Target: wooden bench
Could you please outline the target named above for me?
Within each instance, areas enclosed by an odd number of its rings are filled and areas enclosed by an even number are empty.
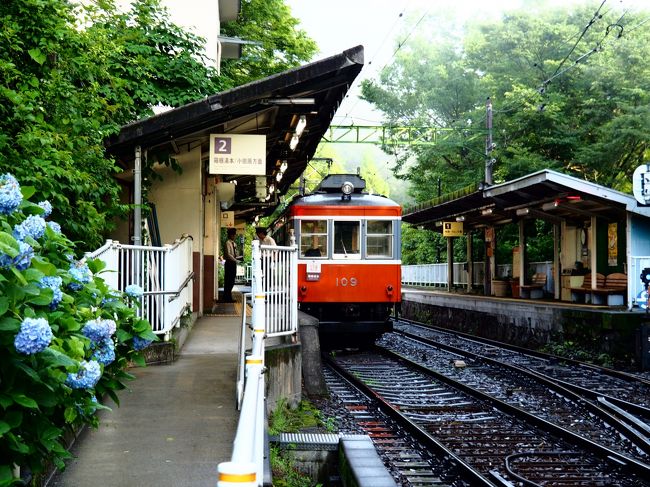
[[[538,299],[543,298],[544,294],[544,289],[546,285],[547,281],[547,277],[545,273],[535,273],[531,280],[531,284],[528,284],[520,286],[520,297],[523,298]]]
[[[586,274],[584,278],[582,285],[579,287],[570,287],[571,297],[571,301],[579,303],[591,303],[592,297],[591,290],[592,292],[591,278],[591,274]],[[596,273],[596,279],[597,283],[595,287],[600,288],[604,287],[605,280],[605,276],[600,273]]]
[[[627,275],[622,273],[614,273],[607,275],[607,276],[602,287],[599,286],[595,289],[591,289],[592,301],[593,304],[606,304],[609,306],[620,306],[624,305],[627,292]]]

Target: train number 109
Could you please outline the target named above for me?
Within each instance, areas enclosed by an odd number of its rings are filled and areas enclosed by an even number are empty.
[[[350,286],[352,287],[357,286],[358,283],[357,278],[353,277],[348,278],[344,277],[338,278],[340,277],[336,277],[335,282],[336,280],[336,287],[345,287]]]

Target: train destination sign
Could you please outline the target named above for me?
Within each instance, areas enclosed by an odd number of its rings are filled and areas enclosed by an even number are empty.
[[[210,134],[209,174],[266,175],[266,135],[221,134]]]
[[[463,222],[443,222],[443,237],[463,237]]]

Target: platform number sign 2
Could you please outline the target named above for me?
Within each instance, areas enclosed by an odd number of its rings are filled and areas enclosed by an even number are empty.
[[[232,139],[228,138],[216,137],[214,140],[214,150],[215,154],[221,155],[226,154],[231,154],[232,150]]]

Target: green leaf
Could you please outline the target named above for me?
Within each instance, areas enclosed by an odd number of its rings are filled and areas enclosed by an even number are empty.
[[[9,317],[5,317],[0,320],[0,331],[16,332],[20,329],[21,325],[20,321],[14,318]]]
[[[35,193],[37,189],[33,186],[22,185],[24,186],[21,186],[21,192],[23,196],[24,199],[27,200],[32,197]]]
[[[36,269],[44,274],[42,275],[55,276],[57,271],[56,266],[39,256],[35,256],[32,260],[31,264],[32,268]]]
[[[23,276],[16,268],[12,266],[11,268],[10,268],[12,272],[16,277],[22,286],[26,286],[28,284],[24,277]]]
[[[15,403],[14,402],[8,395],[4,394],[0,394],[0,406],[4,409],[10,408],[8,407]]]
[[[136,364],[137,366],[144,367],[146,366],[146,362],[144,356],[140,353],[136,353],[131,356],[131,358],[132,362]]]
[[[41,357],[43,357],[46,362],[48,366],[52,367],[63,366],[65,367],[77,365],[77,361],[71,358],[67,355],[51,347],[49,347],[41,352]]]
[[[6,313],[9,308],[9,300],[4,296],[0,296],[0,315],[4,315]]]
[[[6,432],[10,431],[11,428],[9,424],[3,421],[0,421],[0,436],[4,435]]]
[[[13,236],[3,231],[0,231],[0,250],[11,257],[16,257],[20,252],[19,244]]]
[[[67,424],[68,423],[73,423],[77,417],[78,415],[76,408],[72,407],[67,407],[64,412],[64,418]]]
[[[40,294],[33,297],[27,300],[27,302],[37,305],[44,306],[48,305],[52,302],[53,296],[53,290],[48,288],[40,288]]]
[[[28,53],[31,58],[40,65],[44,63],[46,59],[46,56],[40,49],[37,48],[28,50]]]
[[[41,271],[36,269],[32,267],[24,271],[24,274],[25,278],[31,281],[40,281],[40,280],[44,275],[45,274]]]
[[[13,473],[11,467],[8,465],[0,465],[0,482],[11,482],[13,479]],[[8,483],[4,485],[10,485]]]
[[[11,428],[15,428],[19,426],[22,422],[23,416],[22,411],[13,410],[9,411],[5,414],[4,420],[9,424]]]
[[[21,393],[10,393],[11,396],[16,403],[24,407],[34,409],[38,409],[38,404],[32,399]]]

